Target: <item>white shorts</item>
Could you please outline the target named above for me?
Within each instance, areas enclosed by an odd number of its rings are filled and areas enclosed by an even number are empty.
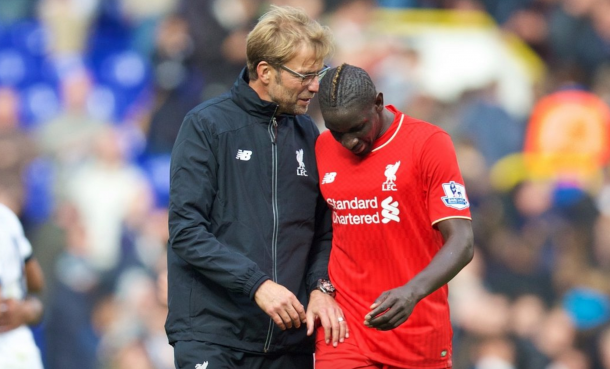
[[[25,325],[14,330],[0,334],[0,368],[5,369],[43,369],[40,351],[35,342],[31,330]]]

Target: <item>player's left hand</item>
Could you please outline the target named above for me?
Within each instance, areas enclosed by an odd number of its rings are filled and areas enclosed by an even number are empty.
[[[368,327],[384,331],[393,329],[399,326],[407,320],[411,314],[415,306],[418,301],[414,295],[407,286],[402,286],[382,293],[370,307],[371,311],[365,316],[364,325]]]
[[[339,342],[344,342],[344,339],[349,337],[349,329],[342,310],[333,297],[318,290],[312,291],[306,313],[307,317],[307,335],[309,336],[313,334],[315,327],[315,323],[319,321],[325,331],[325,340],[326,344],[332,343],[335,348]]]

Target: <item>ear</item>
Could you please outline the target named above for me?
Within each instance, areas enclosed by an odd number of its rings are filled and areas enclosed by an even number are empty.
[[[384,109],[384,104],[383,93],[379,92],[376,97],[375,100],[375,106],[378,111],[380,111]]]
[[[257,72],[258,78],[262,83],[266,85],[269,84],[270,80],[272,77],[272,71],[273,67],[268,63],[265,61],[261,61],[257,66]]]

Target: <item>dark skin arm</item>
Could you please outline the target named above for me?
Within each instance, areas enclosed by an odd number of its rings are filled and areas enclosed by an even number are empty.
[[[443,246],[431,261],[429,265],[405,285],[383,292],[371,306],[371,310],[365,317],[364,323],[367,327],[385,331],[393,329],[399,326],[407,320],[418,302],[447,283],[465,266],[472,260],[474,252],[473,243],[473,234],[470,220],[454,218],[438,222],[438,227],[445,241]]]
[[[29,293],[33,293],[41,292],[44,287],[44,280],[42,270],[38,262],[33,257],[25,264],[25,268],[28,290],[28,296],[23,300],[10,299],[0,300],[0,333],[12,330],[20,326],[25,324],[29,325],[38,323],[41,319],[43,314],[43,306],[41,301],[34,295]]]

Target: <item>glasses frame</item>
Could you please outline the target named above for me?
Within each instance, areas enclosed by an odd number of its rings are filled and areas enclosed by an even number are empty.
[[[331,67],[326,65],[319,71],[314,73],[302,74],[291,69],[284,65],[279,65],[280,68],[288,72],[294,76],[301,79],[301,84],[306,85],[310,84],[317,76],[319,83],[321,80]]]

